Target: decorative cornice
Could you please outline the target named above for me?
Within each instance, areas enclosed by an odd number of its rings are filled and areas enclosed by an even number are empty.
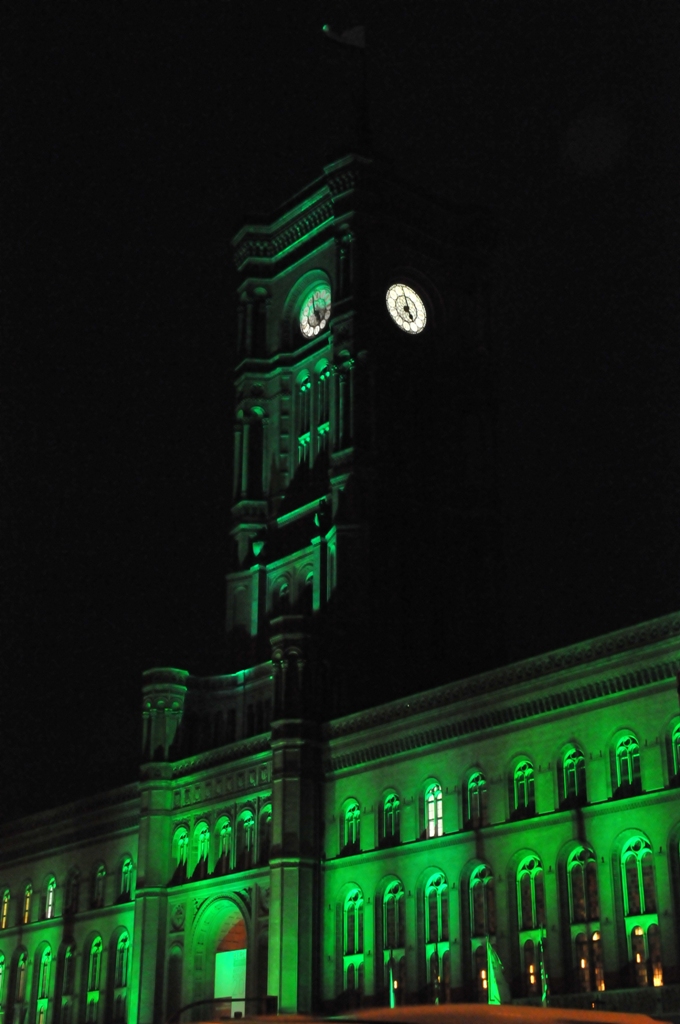
[[[324,770],[332,772],[430,746],[445,741],[458,739],[493,727],[504,726],[537,716],[653,684],[675,678],[680,671],[680,658],[653,667],[581,684],[569,691],[561,690],[528,701],[524,701],[420,730],[407,735],[328,757]],[[434,699],[428,701],[426,697],[438,695],[438,690],[408,703],[408,714],[443,706],[447,702]],[[383,707],[368,713],[362,728],[376,727],[395,720],[397,716],[379,715]]]
[[[414,716],[421,712],[458,703],[472,697],[476,698],[506,690],[515,685],[611,657],[618,656],[653,643],[680,636],[680,613],[670,615],[565,648],[450,684],[328,723],[324,735],[331,739],[355,733],[365,729]],[[656,667],[652,670],[642,670],[578,686],[573,692],[587,692],[586,700],[657,681]],[[534,702],[525,702],[516,706],[524,708],[548,701],[552,706],[540,707],[529,714],[543,713],[564,705],[558,702],[567,697],[563,690]],[[665,667],[671,675],[678,672],[678,661],[669,661]],[[640,680],[634,683],[622,683],[632,678]],[[580,699],[566,702],[579,703]]]
[[[175,779],[218,765],[227,764],[259,754],[271,753],[269,732],[244,741],[193,756],[174,763],[172,767],[172,774]]]
[[[271,227],[250,227],[235,247],[234,257],[237,266],[241,267],[249,260],[268,260],[275,259],[283,252],[333,218],[333,202],[326,200],[282,228],[276,224]]]

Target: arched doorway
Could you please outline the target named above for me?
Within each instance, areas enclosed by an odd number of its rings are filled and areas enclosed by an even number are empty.
[[[248,945],[248,928],[244,911],[233,898],[219,897],[206,907],[197,920],[194,935],[194,976],[193,981],[194,999],[209,1002],[225,999],[225,1003],[219,1012],[222,1017],[245,1012],[245,997],[247,993]],[[231,999],[231,1007],[226,1001]]]

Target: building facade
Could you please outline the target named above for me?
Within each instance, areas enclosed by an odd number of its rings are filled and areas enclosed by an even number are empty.
[[[680,903],[680,706],[680,613],[503,668],[494,628],[502,567],[496,477],[495,382],[487,316],[494,229],[481,210],[448,210],[398,183],[368,160],[352,157],[337,162],[267,223],[247,225],[234,240],[239,284],[234,415],[233,551],[227,581],[228,671],[202,679],[172,668],[147,671],[143,687],[143,756],[139,783],[0,827],[0,1016],[12,1024],[158,1024],[191,1003],[198,1018],[214,998],[229,999],[232,1014],[275,1006],[290,1011],[409,1001],[486,999],[489,943],[498,951],[515,998],[538,998],[547,976],[553,997],[628,1006],[678,997]]]

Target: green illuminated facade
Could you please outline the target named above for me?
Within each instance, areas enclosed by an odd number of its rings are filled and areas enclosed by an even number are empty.
[[[250,224],[237,235],[239,360],[235,378],[233,550],[227,585],[228,671],[205,679],[171,668],[147,671],[143,689],[143,753],[140,783],[0,827],[0,1024],[158,1024],[186,1003],[232,995],[232,1011],[262,1009],[269,995],[283,1012],[407,1001],[486,999],[487,939],[496,948],[516,998],[538,998],[544,967],[556,998],[606,1001],[621,1008],[672,1005],[680,990],[680,705],[680,613],[501,669],[494,637],[500,549],[495,473],[494,385],[484,313],[493,230],[480,211],[447,211],[387,178],[368,160],[340,160],[266,224]]]

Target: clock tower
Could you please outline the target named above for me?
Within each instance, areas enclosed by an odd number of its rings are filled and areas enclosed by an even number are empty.
[[[240,276],[234,446],[233,561],[227,584],[227,627],[233,671],[274,659],[277,679],[274,713],[323,717],[378,703],[500,662],[496,600],[500,559],[496,485],[493,374],[485,314],[491,226],[481,209],[445,207],[401,184],[374,161],[351,155],[326,167],[323,175],[264,223],[246,225],[235,238],[235,259]]]

